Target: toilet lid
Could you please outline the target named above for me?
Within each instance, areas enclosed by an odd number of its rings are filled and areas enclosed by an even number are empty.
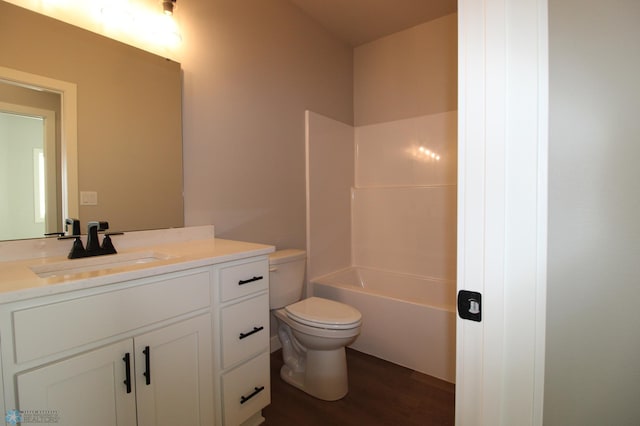
[[[338,302],[326,299],[315,297],[311,297],[285,307],[285,311],[290,318],[305,325],[333,329],[347,329],[354,328],[360,325],[362,316],[360,312],[351,306]]]

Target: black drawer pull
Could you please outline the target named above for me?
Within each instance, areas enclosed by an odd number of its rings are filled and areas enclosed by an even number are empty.
[[[253,276],[255,277],[245,280],[240,280],[238,283],[238,285],[242,285],[257,281],[264,279],[263,278],[263,276]]]
[[[259,327],[254,327],[253,330],[247,333],[240,333],[239,338],[239,340],[241,340],[254,334],[264,329],[263,325]]]
[[[143,351],[144,356],[145,354],[145,366],[146,370],[143,374],[145,377],[146,381],[146,385],[150,385],[151,383],[150,359],[150,347],[148,346],[147,345]]]
[[[245,397],[246,396],[241,396],[240,403],[241,404],[243,404],[252,398],[265,389],[264,385],[259,387],[255,387],[253,392],[249,395]]]
[[[122,382],[125,384],[126,388],[126,393],[128,394],[132,392],[131,371],[131,366],[130,353],[126,353],[124,357],[123,356],[123,360],[125,363],[125,380]]]

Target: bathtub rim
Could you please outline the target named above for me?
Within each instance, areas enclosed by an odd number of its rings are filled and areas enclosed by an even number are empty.
[[[451,304],[440,305],[429,303],[424,303],[374,291],[368,291],[362,286],[346,284],[337,285],[331,282],[325,281],[330,277],[346,273],[351,270],[356,270],[360,269],[415,279],[419,279],[439,283],[455,286],[456,281],[432,277],[371,267],[354,265],[345,267],[317,277],[309,279],[311,286],[312,296],[315,290],[313,286],[317,284],[321,285],[330,286],[356,292],[390,299],[404,303],[409,303],[414,305],[423,306],[442,311],[456,313],[457,309],[455,292]]]

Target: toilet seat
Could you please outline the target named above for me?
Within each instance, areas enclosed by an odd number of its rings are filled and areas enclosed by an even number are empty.
[[[284,309],[288,317],[292,320],[308,326],[328,329],[339,330],[353,329],[360,326],[362,317],[359,311],[348,305],[338,302],[326,299],[315,297],[310,297],[285,307]]]

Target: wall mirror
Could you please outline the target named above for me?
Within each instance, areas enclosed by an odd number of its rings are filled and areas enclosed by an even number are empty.
[[[79,217],[83,225],[92,220],[108,220],[112,230],[129,231],[183,226],[182,126],[181,121],[181,73],[180,64],[0,0],[0,35],[3,45],[0,57],[0,80],[13,87],[0,88],[0,112],[14,107],[53,112],[45,121],[54,122],[53,137],[57,144],[46,150],[48,161],[55,153],[55,162],[46,169],[46,188],[39,192],[47,194],[47,200],[58,200],[55,207],[43,207],[45,212],[54,211],[44,225],[49,232],[62,230],[65,216]],[[27,211],[36,219],[38,208],[34,191],[19,190],[19,195],[7,200],[0,183],[0,205],[12,211]],[[20,104],[12,94],[18,89],[31,91],[34,97],[40,92],[58,98],[59,108]],[[2,179],[9,182],[24,181],[31,177],[25,188],[37,186],[34,179],[37,173],[31,171],[25,176],[10,172],[6,166]],[[37,236],[12,233],[12,224],[0,239],[28,238]],[[28,150],[32,152],[28,167],[37,167],[35,149],[29,145]],[[35,120],[40,116],[37,111],[23,114]],[[26,199],[30,205],[18,205]]]

